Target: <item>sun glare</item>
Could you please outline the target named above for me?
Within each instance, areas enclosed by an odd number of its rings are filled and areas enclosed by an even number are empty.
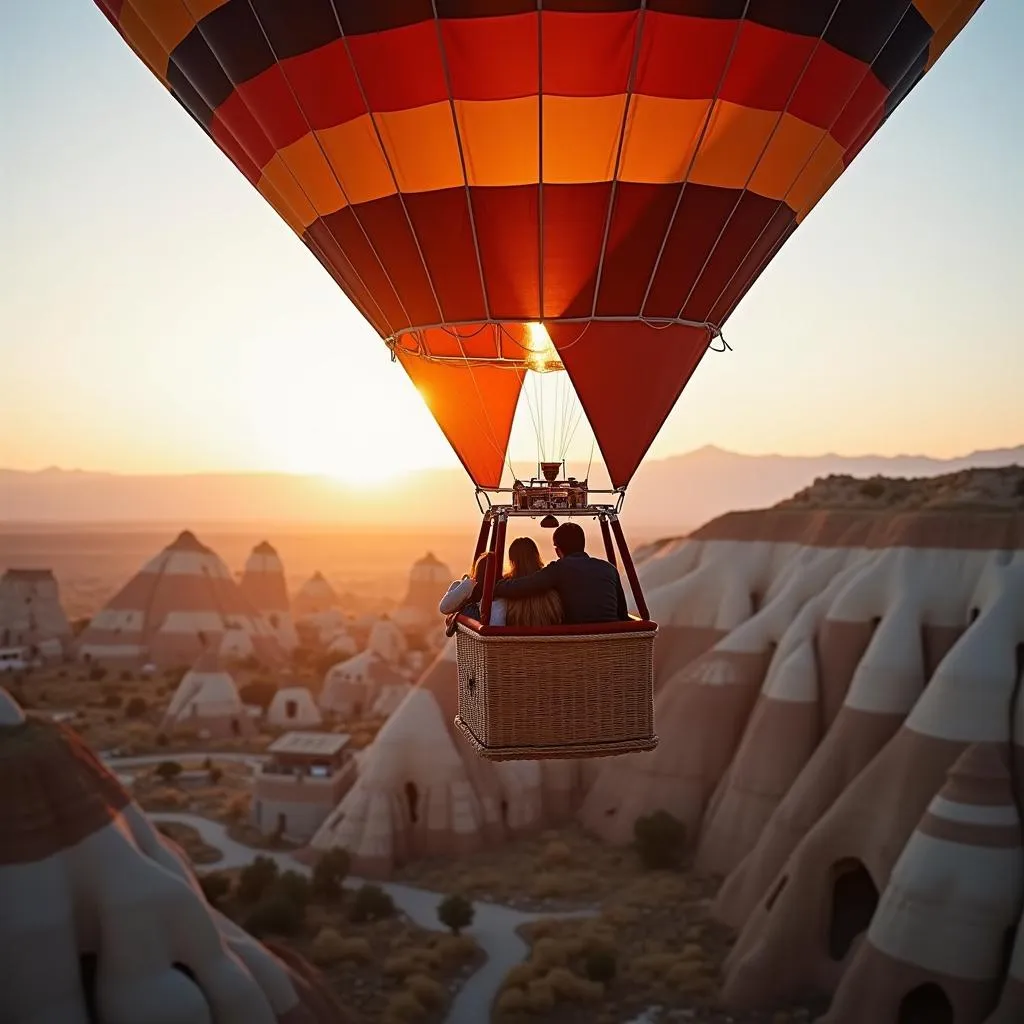
[[[564,366],[546,328],[543,323],[535,322],[526,323],[527,339],[527,354],[524,361],[529,370],[539,373],[545,373],[563,371]]]

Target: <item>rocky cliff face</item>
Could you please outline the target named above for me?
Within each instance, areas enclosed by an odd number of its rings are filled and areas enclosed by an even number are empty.
[[[915,511],[851,509],[845,482],[825,481],[778,509],[725,515],[685,539],[662,542],[646,550],[641,570],[653,616],[661,625],[655,718],[662,745],[652,753],[613,759],[602,766],[580,811],[585,825],[612,842],[627,842],[636,817],[664,807],[687,823],[699,867],[725,876],[715,912],[740,932],[727,967],[723,998],[734,1007],[766,1007],[810,989],[837,994],[829,1023],[909,1021],[972,1024],[1020,1019],[1022,978],[1020,805],[1024,781],[1024,513],[1015,492],[1024,473],[996,473],[982,502],[979,472],[947,486],[938,481]],[[985,783],[967,783],[983,763]]]
[[[49,1022],[72,1024],[204,1024],[214,1019],[225,1024],[343,1024],[347,1019],[313,969],[295,958],[285,962],[208,905],[183,853],[157,832],[123,788],[70,729],[26,719],[8,694],[0,689],[0,913],[0,961],[4,966],[4,982],[0,990],[0,1020],[14,1024]]]

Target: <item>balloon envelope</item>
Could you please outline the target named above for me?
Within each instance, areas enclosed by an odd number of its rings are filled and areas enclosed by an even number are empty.
[[[782,244],[980,6],[980,0],[639,0],[301,0],[96,0],[120,34],[301,238],[396,354],[477,485],[498,485],[530,347],[530,326],[543,321],[575,388],[616,486],[627,484],[718,329]]]

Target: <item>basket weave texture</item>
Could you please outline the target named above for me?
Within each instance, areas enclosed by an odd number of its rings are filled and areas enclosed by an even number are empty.
[[[656,631],[598,634],[534,636],[483,636],[460,623],[457,633],[459,688],[459,713],[455,723],[481,755],[491,760],[595,757],[654,749],[658,741],[654,731],[653,684],[653,650]]]

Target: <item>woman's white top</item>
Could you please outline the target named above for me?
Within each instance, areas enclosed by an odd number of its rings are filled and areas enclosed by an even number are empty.
[[[447,615],[457,611],[470,597],[475,585],[475,581],[468,577],[464,577],[452,583],[438,605],[441,614]],[[502,598],[495,598],[492,602],[490,618],[490,625],[503,627],[506,623],[506,601]]]

